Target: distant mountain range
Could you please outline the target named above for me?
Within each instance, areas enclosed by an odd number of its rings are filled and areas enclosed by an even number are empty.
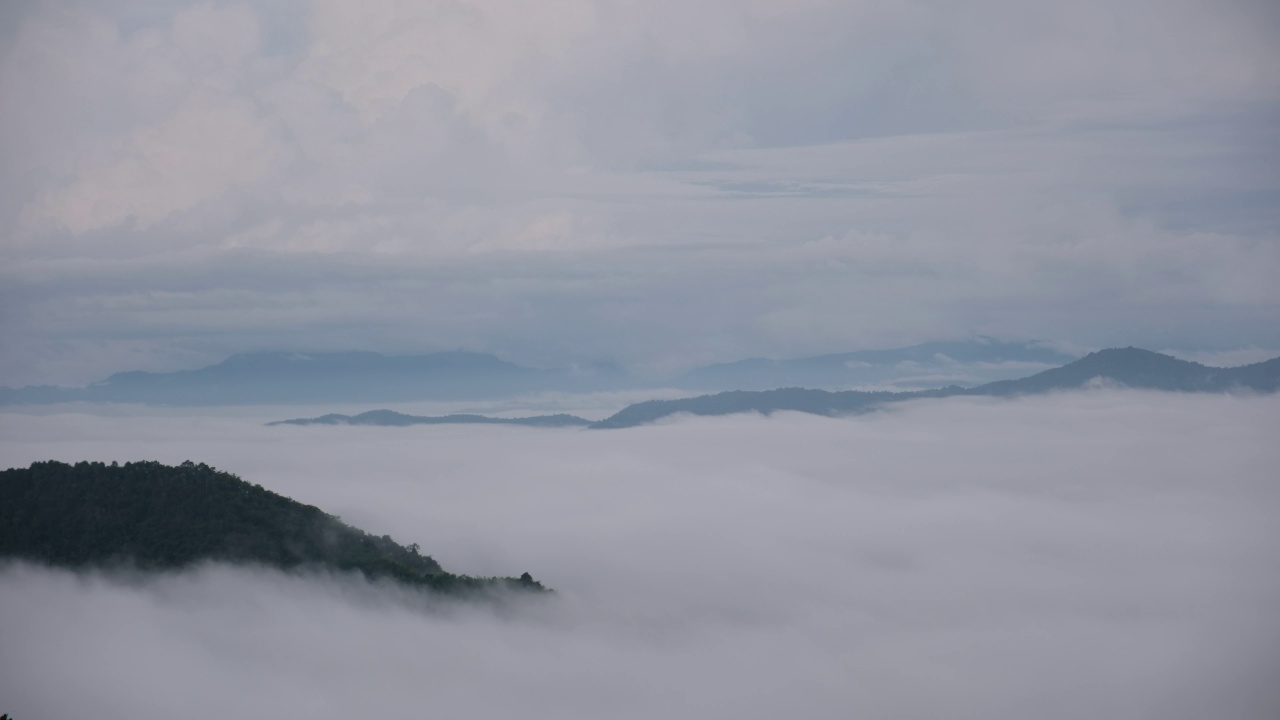
[[[930,387],[950,383],[968,385],[1013,377],[1031,371],[1061,365],[1078,357],[1038,343],[1012,343],[984,337],[962,342],[935,342],[888,350],[868,350],[788,360],[755,358],[697,368],[676,379],[674,386],[697,390],[763,390],[790,387],[838,389],[881,384],[903,387]]]
[[[334,402],[393,402],[428,399],[445,400],[500,398],[547,390],[586,391],[616,385],[621,371],[599,366],[581,370],[539,370],[508,363],[491,355],[467,352],[451,352],[411,356],[388,356],[370,352],[308,354],[288,353],[260,353],[233,356],[219,364],[194,370],[169,373],[130,372],[118,373],[101,382],[81,388],[42,386],[0,390],[0,404],[44,404],[79,401],[191,406],[246,405]]]
[[[38,462],[29,467],[0,471],[0,559],[18,559],[71,568],[122,566],[150,571],[177,569],[208,561],[258,565],[284,570],[356,571],[371,579],[389,579],[408,586],[455,595],[471,595],[499,589],[545,591],[527,572],[518,578],[478,578],[446,572],[431,556],[419,554],[418,545],[401,546],[387,536],[377,537],[342,523],[338,518],[202,464],[164,465],[155,461],[123,464]]]
[[[1131,388],[1186,392],[1222,392],[1236,390],[1272,393],[1280,389],[1280,358],[1235,368],[1215,368],[1136,348],[1100,350],[1074,362],[1020,379],[994,382],[971,388],[955,386],[912,392],[870,392],[848,391],[831,392],[814,389],[789,388],[765,391],[735,391],[675,400],[655,400],[630,405],[612,416],[594,424],[591,428],[622,428],[645,424],[674,414],[713,415],[753,412],[767,414],[777,411],[795,411],[823,415],[843,415],[868,410],[886,403],[913,399],[961,396],[1016,396],[1082,388],[1092,383],[1115,384]]]
[[[257,353],[236,355],[209,367],[168,373],[122,372],[85,387],[30,386],[21,388],[0,388],[0,405],[35,405],[70,402],[129,403],[177,406],[362,403],[497,399],[544,392],[578,392],[670,388],[707,392],[719,390],[758,390],[797,386],[833,390],[879,385],[900,389],[915,389],[953,383],[967,386],[994,380],[1007,379],[1067,362],[1075,358],[1037,343],[1011,343],[981,337],[971,341],[930,343],[891,350],[872,350],[789,360],[753,359],[701,367],[675,377],[641,379],[607,363],[555,369],[535,369],[507,362],[488,354],[458,351],[423,355],[389,356],[371,352],[315,353]]]
[[[767,414],[777,411],[794,411],[830,416],[863,412],[888,403],[915,399],[963,396],[1017,396],[1084,388],[1092,383],[1111,384],[1132,388],[1184,392],[1223,392],[1237,390],[1270,393],[1280,390],[1280,358],[1241,367],[1216,368],[1137,348],[1099,350],[1076,361],[1019,379],[999,381],[968,388],[955,385],[916,391],[833,391],[796,387],[762,391],[737,390],[674,400],[651,400],[630,405],[613,415],[595,423],[569,414],[510,419],[471,415],[418,417],[381,409],[354,416],[327,415],[316,418],[278,421],[270,425],[289,424],[301,425],[322,424],[393,425],[465,423],[514,424],[547,427],[583,426],[595,429],[634,427],[676,414],[717,415],[752,412]]]

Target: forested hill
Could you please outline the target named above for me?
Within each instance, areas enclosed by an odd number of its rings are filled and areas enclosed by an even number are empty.
[[[954,386],[914,392],[895,392],[829,391],[795,388],[761,391],[734,391],[674,400],[657,400],[634,404],[589,427],[596,428],[626,428],[648,423],[674,414],[717,415],[750,412],[794,411],[823,415],[839,415],[865,411],[892,402],[915,399],[960,396],[1016,396],[1082,388],[1096,381],[1139,389],[1187,392],[1220,392],[1239,390],[1269,393],[1280,390],[1280,358],[1250,365],[1230,368],[1216,368],[1141,349],[1129,347],[1097,351],[1079,360],[1020,379],[995,382],[968,388]]]
[[[286,570],[306,568],[361,572],[371,579],[387,578],[418,587],[455,594],[502,588],[541,591],[545,588],[526,573],[520,578],[477,578],[448,573],[430,556],[419,554],[417,545],[402,546],[387,536],[377,537],[342,523],[338,518],[205,465],[188,462],[174,468],[157,462],[136,462],[123,465],[83,462],[72,465],[54,461],[33,463],[30,468],[0,471],[0,556],[74,568],[127,563],[145,570],[175,569],[203,561],[259,564]]]

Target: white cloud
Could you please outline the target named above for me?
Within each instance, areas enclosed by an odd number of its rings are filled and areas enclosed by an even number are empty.
[[[205,716],[306,713],[315,717],[441,713],[452,717],[861,716],[1265,718],[1280,706],[1271,675],[1280,647],[1273,609],[1278,598],[1275,451],[1270,434],[1280,417],[1278,399],[1102,391],[1014,401],[959,399],[896,406],[893,410],[844,420],[802,416],[702,418],[622,431],[565,431],[447,426],[400,428],[266,428],[234,413],[182,417],[161,411],[125,417],[0,415],[0,463],[7,467],[45,458],[203,460],[328,511],[371,531],[422,544],[449,568],[479,573],[531,573],[558,589],[556,601],[514,613],[434,612],[343,580],[299,580],[219,567],[141,584],[13,567],[0,572],[0,606],[9,622],[0,649],[0,693],[12,715]]]
[[[262,115],[250,91],[260,34],[254,13],[248,6],[199,5],[178,11],[169,27],[149,28],[124,36],[112,22],[85,10],[35,13],[22,28],[17,44],[5,58],[5,96],[32,105],[14,110],[32,124],[63,113],[72,117],[54,119],[59,132],[54,138],[37,126],[26,128],[42,156],[28,161],[51,174],[25,208],[15,230],[29,237],[48,223],[79,234],[132,222],[132,227],[146,227],[177,212],[188,210],[238,186],[253,186],[277,175],[288,162],[292,151],[277,122]],[[71,141],[70,151],[42,144],[61,136]],[[71,55],[60,55],[60,48],[74,49]]]
[[[179,211],[187,210],[239,185],[254,185],[274,176],[289,162],[290,149],[254,110],[252,106],[242,101],[211,95],[191,98],[161,125],[141,129],[120,143],[107,161],[87,171],[68,186],[53,192],[29,210],[33,223],[50,218],[76,234],[132,221],[134,227],[146,227]]]
[[[249,5],[243,4],[216,6],[209,2],[183,8],[175,14],[172,27],[172,43],[196,65],[215,68],[234,67],[255,55],[260,49],[260,26],[256,13]]]

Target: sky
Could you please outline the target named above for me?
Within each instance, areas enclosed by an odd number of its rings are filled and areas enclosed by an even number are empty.
[[[542,368],[603,360],[651,374],[750,356],[792,357],[984,335],[1063,342],[1083,348],[1132,345],[1207,353],[1280,346],[1280,12],[1269,0],[1082,0],[1075,2],[890,0],[458,1],[337,0],[236,2],[9,0],[0,17],[0,384],[84,384],[121,370],[174,370],[208,365],[236,352],[355,350],[407,353],[467,349]]]
[[[455,426],[375,427],[270,427],[235,415],[0,415],[0,467],[25,466],[35,460],[197,460],[341,516],[347,523],[421,547],[453,572],[532,576],[556,589],[555,597],[505,609],[446,608],[346,577],[306,578],[221,565],[149,578],[0,566],[0,709],[16,717],[183,718],[265,717],[846,718],[980,717],[994,720],[1106,718],[1269,720],[1280,713],[1274,670],[1280,663],[1280,548],[1277,428],[1280,398],[1096,390],[1012,400],[957,398],[906,403],[848,419],[789,414],[677,419],[659,425],[614,431]]]

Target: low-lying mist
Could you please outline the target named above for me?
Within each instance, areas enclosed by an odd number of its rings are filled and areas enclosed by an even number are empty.
[[[1272,718],[1280,716],[1280,523],[1280,397],[1192,396],[1103,390],[1012,401],[958,399],[906,403],[868,415],[839,419],[800,415],[687,418],[621,431],[557,430],[497,426],[261,427],[255,418],[0,414],[0,466],[24,466],[37,459],[202,461],[404,543],[416,542],[454,573],[516,575],[526,570],[558,592],[552,599],[500,607],[443,607],[345,576],[301,578],[247,568],[211,566],[153,579],[99,572],[81,575],[17,564],[0,569],[0,710],[22,720],[46,717],[147,718],[295,717],[818,718]]]

